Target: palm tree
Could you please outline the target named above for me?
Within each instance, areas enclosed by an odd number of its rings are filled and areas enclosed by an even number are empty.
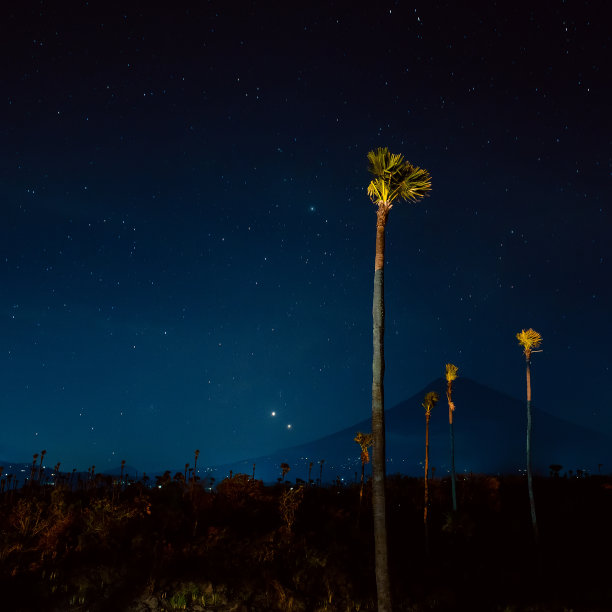
[[[323,466],[325,462],[325,459],[321,459],[320,461],[319,459],[320,469],[319,486],[322,486],[322,478]]]
[[[423,198],[431,189],[431,178],[428,172],[415,166],[404,160],[403,155],[390,153],[387,148],[379,148],[368,153],[368,170],[374,176],[367,189],[368,196],[377,207],[376,241],[373,300],[373,372],[372,395],[372,423],[373,445],[372,465],[373,487],[372,491],[375,547],[375,565],[379,612],[391,611],[391,600],[388,567],[385,496],[385,441],[384,418],[384,270],[385,244],[385,228],[388,216],[394,202],[404,200],[415,202]]]
[[[456,493],[456,478],[455,465],[454,442],[453,415],[455,408],[455,406],[452,400],[452,383],[457,377],[458,367],[448,362],[445,367],[445,376],[447,383],[447,388],[446,392],[449,409],[449,424],[450,434],[451,456],[451,475],[452,497],[452,504],[453,512],[456,512],[457,508]]]
[[[426,394],[422,405],[425,409],[426,424],[425,447],[425,467],[424,490],[424,522],[425,536],[426,552],[429,553],[428,544],[428,524],[427,520],[428,516],[429,499],[428,482],[429,460],[429,424],[432,409],[438,401],[439,397],[437,393],[433,391],[431,391]]]
[[[46,454],[47,450],[42,450],[41,453],[39,469],[38,476],[38,481],[40,482],[42,478],[43,474],[44,467],[43,466],[44,458]]]
[[[532,420],[531,397],[531,378],[530,369],[532,352],[539,347],[542,341],[541,335],[531,328],[523,331],[516,334],[520,346],[522,346],[526,361],[527,414],[526,454],[528,485],[528,490],[530,503],[531,517],[536,547],[539,543],[539,538],[533,490],[533,483],[531,463],[531,440]]]
[[[290,470],[290,466],[285,462],[281,463],[280,466],[282,474],[282,478],[283,482],[284,482],[286,475]]]
[[[36,465],[38,457],[38,453],[34,453],[33,456],[33,461],[31,470],[30,485],[32,485],[34,481],[34,477],[36,472]]]
[[[368,447],[372,446],[372,433],[365,434],[359,431],[354,439],[354,441],[360,445],[361,451],[360,460],[361,458],[360,502],[360,506],[362,499],[363,495],[364,479],[364,474],[365,464],[369,463],[370,459],[368,449]]]
[[[197,466],[197,462],[200,452],[199,450],[195,450],[195,459],[194,463],[193,480],[194,484],[197,478],[196,474]]]

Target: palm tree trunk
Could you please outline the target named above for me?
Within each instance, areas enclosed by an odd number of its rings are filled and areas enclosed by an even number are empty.
[[[428,511],[429,501],[428,480],[429,458],[429,425],[430,417],[427,413],[426,418],[425,452],[425,466],[424,489],[424,523],[425,545],[425,551],[428,556],[429,554],[428,522]]]
[[[373,438],[372,461],[372,494],[375,549],[375,567],[379,612],[391,612],[391,598],[388,562],[386,523],[385,480],[385,436],[384,413],[384,272],[385,226],[390,206],[380,202],[377,213],[377,222],[373,304],[373,372],[372,395],[372,430]]]
[[[539,546],[539,536],[536,516],[535,503],[533,489],[533,482],[531,462],[531,443],[532,421],[531,394],[530,360],[528,356],[526,363],[527,402],[527,423],[526,446],[526,455],[527,469],[528,487],[532,524],[536,546]]]
[[[453,513],[457,511],[456,484],[456,477],[454,449],[454,432],[453,423],[451,419],[450,424],[450,430],[451,452],[451,477],[452,499],[452,505]]]
[[[453,410],[452,397],[452,385],[451,381],[448,381],[447,386],[447,398],[449,406],[449,426],[450,436],[451,458],[451,477],[452,499],[452,506],[453,512],[457,512],[456,487],[455,453],[454,444]]]

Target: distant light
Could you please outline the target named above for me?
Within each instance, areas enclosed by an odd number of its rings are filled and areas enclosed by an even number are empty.
[[[291,429],[292,427],[291,423],[290,425],[289,423],[287,426],[288,429]]]
[[[271,416],[274,416],[272,417],[276,416],[276,412],[274,411],[272,411],[271,414]]]

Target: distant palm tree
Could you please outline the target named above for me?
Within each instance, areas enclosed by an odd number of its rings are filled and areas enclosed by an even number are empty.
[[[36,472],[36,467],[37,460],[39,456],[38,453],[34,453],[36,454],[33,454],[33,461],[31,471],[30,481],[30,485],[34,484],[33,483]]]
[[[308,475],[308,485],[310,485],[312,481],[311,480],[311,473],[313,465],[313,464],[312,460],[309,464]]]
[[[288,465],[289,464],[284,462],[280,464],[280,466],[282,474],[282,481],[284,482],[286,475],[290,470],[290,466]]]
[[[452,504],[453,512],[456,512],[457,508],[456,493],[456,480],[455,463],[454,440],[453,417],[455,406],[452,400],[452,383],[457,377],[458,367],[448,362],[445,367],[445,376],[447,383],[447,388],[446,392],[449,409],[449,424],[450,434],[451,456],[451,474],[452,496]]]
[[[424,491],[424,522],[425,536],[426,552],[429,553],[428,530],[428,515],[429,499],[428,482],[429,460],[429,424],[432,409],[440,398],[436,392],[431,391],[426,394],[422,405],[425,409],[426,424],[425,447],[425,468]]]
[[[126,461],[124,458],[123,460],[121,460],[120,480],[120,486],[124,485],[123,484],[123,475],[125,467]]]
[[[363,496],[364,480],[364,474],[365,464],[369,463],[370,459],[368,449],[368,447],[372,446],[372,433],[365,434],[359,431],[354,439],[354,441],[360,445],[361,451],[360,457],[361,461],[361,469],[360,492],[360,505]]]
[[[323,466],[326,460],[322,459],[320,461],[319,459],[320,469],[319,486],[322,486],[322,478]]]
[[[47,451],[46,450],[42,450],[41,452],[39,469],[38,474],[38,481],[40,482],[42,478],[43,474],[43,469],[44,469],[43,465],[44,459],[45,456]]]
[[[256,463],[253,463],[252,470],[252,480],[255,480],[255,477]]]
[[[533,489],[533,483],[531,461],[531,443],[532,421],[531,394],[531,375],[530,371],[531,359],[531,354],[541,345],[542,339],[541,335],[531,328],[523,331],[516,334],[520,346],[522,346],[526,361],[527,410],[526,458],[527,464],[528,490],[529,495],[532,525],[536,544],[539,545],[539,538]]]
[[[426,196],[431,189],[431,178],[428,172],[405,161],[402,154],[393,154],[385,147],[368,153],[368,170],[374,176],[367,189],[368,196],[377,207],[376,241],[373,300],[373,371],[372,394],[372,425],[373,443],[372,466],[372,491],[375,547],[375,567],[379,612],[387,612],[391,610],[391,593],[388,566],[386,523],[385,476],[384,384],[384,283],[385,229],[388,216],[394,202],[403,200],[415,202]]]
[[[193,480],[195,484],[195,482],[197,478],[196,474],[197,468],[197,462],[200,452],[199,450],[195,450],[195,459],[194,463]]]
[[[187,471],[189,467],[189,463],[186,463],[184,469],[184,475],[185,483],[187,480]]]

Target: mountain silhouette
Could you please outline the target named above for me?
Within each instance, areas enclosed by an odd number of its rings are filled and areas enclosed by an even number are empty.
[[[519,474],[526,469],[526,403],[466,378],[458,378],[453,384],[455,448],[456,473]],[[449,429],[445,379],[439,378],[409,399],[385,411],[387,474],[423,475],[425,419],[422,403],[425,392],[432,390],[438,392],[440,400],[433,410],[430,425],[430,466],[436,467],[436,477],[450,473]],[[256,466],[256,478],[272,482],[280,477],[280,462],[287,462],[291,467],[287,479],[308,479],[308,466],[312,462],[311,479],[316,480],[320,473],[319,460],[324,459],[322,479],[327,482],[340,478],[350,482],[361,469],[359,447],[354,441],[355,433],[372,431],[369,418],[328,436],[297,446],[280,450],[265,456],[216,467],[213,474],[218,481],[228,475],[230,471],[251,474],[253,462]],[[547,475],[551,464],[563,465],[563,471],[580,470],[596,473],[601,463],[608,472],[612,465],[612,439],[601,433],[552,415],[538,408],[545,398],[533,398],[532,460],[535,474]]]

